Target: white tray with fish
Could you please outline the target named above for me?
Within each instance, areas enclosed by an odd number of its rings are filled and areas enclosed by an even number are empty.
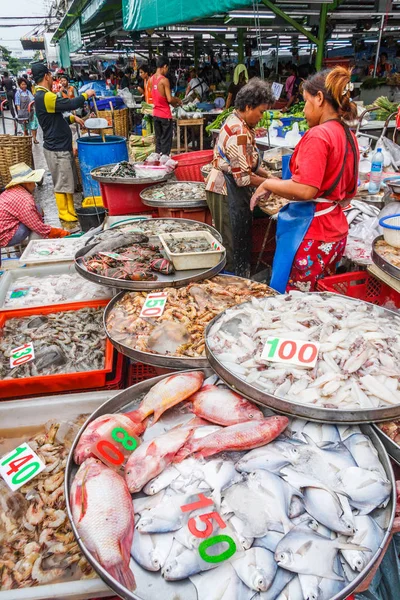
[[[82,278],[76,273],[73,263],[69,264],[64,263],[37,267],[30,267],[8,271],[0,280],[0,310],[9,310],[53,304],[61,304],[101,298],[110,298],[112,293],[109,289],[90,282],[82,282]]]
[[[200,269],[211,268],[217,265],[222,258],[225,252],[225,247],[207,231],[186,232],[181,232],[158,235],[164,249],[165,253],[174,266],[177,271],[183,271],[189,269]]]
[[[398,313],[359,300],[330,293],[294,292],[269,298],[254,299],[237,307],[230,308],[219,315],[206,327],[206,352],[210,365],[229,385],[250,398],[286,414],[292,414],[315,421],[355,423],[391,420],[400,416],[400,392],[398,385],[400,370],[400,317]],[[310,368],[299,362],[271,362],[262,353],[268,351],[268,338],[286,344],[295,357],[302,342],[320,345],[315,347],[316,364]]]
[[[205,368],[209,366],[205,353],[204,330],[209,321],[227,307],[245,301],[251,296],[275,295],[275,291],[264,284],[246,279],[228,275],[218,275],[211,279],[181,287],[175,290],[158,288],[158,292],[167,292],[169,296],[162,316],[144,320],[139,316],[146,297],[146,292],[121,292],[110,301],[106,308],[104,316],[104,326],[108,337],[118,351],[138,362],[171,369]]]
[[[30,241],[19,260],[24,264],[35,264],[57,262],[70,262],[74,260],[75,253],[84,245],[87,239],[85,236],[81,238],[39,239]]]
[[[373,263],[383,271],[398,280],[400,280],[400,252],[398,248],[392,247],[384,241],[383,235],[377,237],[373,242],[371,256]],[[386,253],[381,253],[383,248]],[[391,257],[394,262],[391,262]]]
[[[112,228],[88,240],[87,245],[79,250],[75,256],[75,268],[82,277],[98,284],[115,288],[131,290],[154,290],[160,287],[180,287],[194,281],[200,281],[218,274],[224,268],[226,261],[226,255],[224,250],[220,254],[218,262],[213,262],[212,266],[199,268],[195,266],[182,270],[166,274],[158,271],[150,275],[151,279],[133,279],[112,277],[91,271],[84,265],[89,253],[93,256],[99,252],[109,255],[121,248],[129,249],[129,244],[137,239],[143,238],[143,244],[147,249],[152,245],[162,249],[162,244],[159,237],[148,236],[142,232],[137,231],[135,225],[135,229],[127,230],[120,228]],[[164,251],[161,255],[165,263],[169,263]],[[146,263],[145,270],[149,273],[149,265]],[[127,261],[126,265],[134,264]],[[152,225],[155,220],[151,220]]]
[[[200,182],[179,181],[157,184],[157,185],[147,188],[140,193],[140,197],[145,205],[154,207],[175,208],[189,207],[193,208],[198,207],[207,207],[206,199],[205,184]]]
[[[124,600],[184,599],[189,600],[242,600],[257,597],[275,600],[282,591],[299,598],[319,596],[322,600],[343,600],[364,580],[379,557],[390,534],[395,510],[395,481],[389,458],[372,427],[326,425],[272,415],[268,409],[257,407],[226,388],[209,369],[161,376],[138,384],[120,393],[94,412],[80,431],[71,449],[66,468],[67,510],[81,549],[97,573]],[[122,427],[125,441],[141,439],[141,444],[131,453],[124,468],[117,472],[91,457],[91,448],[102,441],[105,431]]]
[[[73,393],[66,396],[50,396],[14,401],[5,401],[0,403],[0,420],[1,424],[0,443],[0,456],[33,437],[45,429],[45,424],[51,421],[61,423],[63,430],[68,432],[68,423],[76,419],[81,415],[89,415],[117,392],[105,391],[103,392]],[[105,598],[115,595],[98,576],[91,579],[77,579],[70,569],[66,569],[62,577],[53,577],[51,572],[47,572],[47,582],[39,583],[29,577],[17,583],[11,575],[14,585],[12,589],[6,589],[5,582],[5,573],[3,583],[0,587],[0,600],[51,600],[58,598],[65,600],[88,600],[92,598]],[[31,531],[24,528],[25,537],[33,535],[41,536],[40,523]],[[47,542],[42,550],[47,553]],[[36,479],[32,479],[30,483],[35,484]],[[2,550],[6,547],[3,541]],[[10,584],[8,572],[7,579]]]

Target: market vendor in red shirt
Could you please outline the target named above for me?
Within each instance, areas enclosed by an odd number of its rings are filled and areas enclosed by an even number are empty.
[[[67,236],[69,232],[63,229],[52,227],[44,223],[40,208],[35,202],[33,194],[36,184],[42,180],[45,170],[41,169],[34,170],[24,163],[20,163],[10,167],[11,180],[7,185],[5,190],[0,196],[0,247],[6,247],[19,244],[34,232],[41,238],[59,238]]]
[[[304,82],[305,116],[310,128],[296,147],[290,163],[292,178],[288,180],[268,179],[258,187],[251,201],[251,209],[255,207],[259,198],[270,192],[291,200],[278,214],[277,243],[270,286],[282,293],[295,289],[302,291],[315,291],[318,279],[335,272],[336,266],[343,255],[347,238],[348,224],[343,210],[357,191],[359,151],[355,136],[344,122],[355,119],[357,115],[356,105],[350,99],[351,86],[350,81],[351,71],[342,67],[336,67],[330,71],[320,71]]]

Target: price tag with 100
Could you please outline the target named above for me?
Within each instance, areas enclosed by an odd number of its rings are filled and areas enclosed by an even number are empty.
[[[320,346],[318,342],[309,342],[301,340],[294,340],[283,338],[268,337],[265,346],[261,355],[261,359],[273,362],[288,363],[309,368],[313,368],[316,363]]]

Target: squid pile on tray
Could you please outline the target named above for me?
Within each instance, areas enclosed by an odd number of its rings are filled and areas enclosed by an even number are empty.
[[[137,350],[164,355],[177,356],[200,357],[205,355],[204,331],[208,323],[218,314],[225,309],[245,301],[251,297],[261,297],[275,294],[274,290],[263,284],[235,277],[217,276],[212,279],[197,283],[195,282],[178,289],[167,288],[160,290],[169,293],[164,313],[159,318],[141,318],[140,313],[146,298],[146,292],[128,292],[109,312],[106,325],[109,335],[116,341]]]
[[[329,600],[367,569],[382,543],[390,522],[391,483],[370,438],[357,427],[319,424],[267,413],[229,389],[214,375],[205,380],[202,370],[168,375],[151,387],[140,403],[135,397],[128,413],[103,414],[88,424],[75,449],[74,458],[79,467],[72,485],[71,500],[74,522],[85,545],[107,572],[128,589],[135,589],[135,578],[141,582],[137,594],[145,600],[154,598],[155,578],[145,578],[145,570],[159,575],[157,591],[161,597],[173,597],[175,582],[179,581],[187,587],[176,587],[176,595],[201,600],[239,600],[287,598]],[[138,440],[141,444],[132,450],[126,461],[113,469],[93,457],[91,450],[112,427],[124,432],[119,443]]]

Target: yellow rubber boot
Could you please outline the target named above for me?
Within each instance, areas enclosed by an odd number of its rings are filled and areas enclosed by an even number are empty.
[[[74,217],[75,217],[75,220],[77,220],[77,216],[75,210],[73,199],[73,194],[66,194],[67,198],[67,209],[68,213]]]
[[[61,193],[55,193],[56,204],[58,209],[59,218],[64,221],[69,222],[77,221],[77,217],[69,213],[67,207],[67,194]]]

